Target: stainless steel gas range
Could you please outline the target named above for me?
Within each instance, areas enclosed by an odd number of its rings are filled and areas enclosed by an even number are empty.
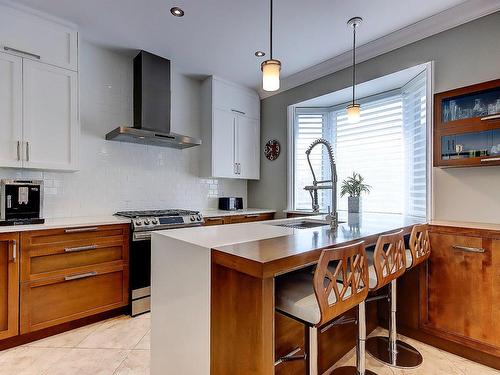
[[[136,316],[150,311],[151,283],[151,233],[154,231],[177,228],[200,226],[204,222],[203,217],[198,211],[183,210],[175,209],[169,209],[165,210],[133,211],[124,211],[118,212],[114,215],[131,218],[131,226],[132,232],[130,248],[130,315]]]

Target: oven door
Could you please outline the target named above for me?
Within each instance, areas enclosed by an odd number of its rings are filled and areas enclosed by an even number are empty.
[[[136,316],[150,311],[151,281],[151,239],[144,235],[140,240],[133,235],[133,237],[130,248],[130,299],[131,303],[130,312],[131,316]]]

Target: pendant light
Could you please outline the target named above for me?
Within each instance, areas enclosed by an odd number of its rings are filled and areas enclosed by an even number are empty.
[[[262,86],[264,91],[275,91],[279,90],[280,86],[280,77],[281,63],[278,59],[273,59],[273,40],[272,36],[273,26],[273,0],[270,0],[270,58],[261,64],[262,76]]]
[[[352,53],[353,64],[352,71],[353,75],[352,77],[353,81],[352,86],[352,103],[349,104],[346,109],[347,109],[348,123],[358,123],[360,120],[360,104],[355,102],[355,95],[356,73],[356,57],[355,53],[356,43],[356,30],[362,22],[362,17],[353,17],[346,23],[353,28],[353,48]]]

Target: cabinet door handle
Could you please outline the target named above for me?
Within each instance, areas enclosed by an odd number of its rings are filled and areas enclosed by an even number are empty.
[[[17,259],[17,242],[16,240],[12,240],[12,256],[10,260],[11,262],[15,263]]]
[[[94,245],[83,246],[70,248],[65,248],[64,251],[67,252],[78,252],[83,251],[96,249],[98,246],[94,244]]]
[[[235,109],[231,109],[231,111],[242,115],[245,115],[246,113],[242,111]]]
[[[493,115],[492,115],[484,117],[481,118],[481,121],[484,121],[496,119],[500,119],[500,114],[495,114]]]
[[[77,228],[65,229],[65,233],[72,233],[89,232],[93,232],[98,230],[98,227],[85,227],[83,228]]]
[[[477,253],[484,253],[485,251],[485,249],[484,248],[480,248],[470,247],[458,245],[452,245],[453,249],[462,251],[466,252]]]
[[[27,141],[26,144],[26,161],[29,161],[30,160],[30,156],[29,141]]]
[[[479,161],[484,162],[491,162],[500,161],[500,157],[496,157],[492,158],[488,158],[482,159]]]
[[[17,160],[19,161],[21,160],[20,145],[21,142],[18,139],[17,144]]]
[[[84,273],[75,275],[65,276],[64,279],[66,281],[76,280],[79,279],[91,277],[97,275],[97,272],[95,271],[91,271],[93,272]]]
[[[34,58],[40,60],[42,56],[28,52],[10,47],[6,46],[4,46],[4,50],[6,51],[10,51],[16,53],[23,54]]]

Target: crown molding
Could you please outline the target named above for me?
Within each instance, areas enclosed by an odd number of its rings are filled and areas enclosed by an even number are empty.
[[[398,30],[392,33],[357,47],[357,62],[362,62],[447,30],[496,12],[500,10],[500,0],[467,0],[465,2]],[[273,92],[266,92],[259,88],[259,94],[262,99],[272,96],[341,70],[351,66],[352,52],[348,51],[282,79],[280,90]]]

